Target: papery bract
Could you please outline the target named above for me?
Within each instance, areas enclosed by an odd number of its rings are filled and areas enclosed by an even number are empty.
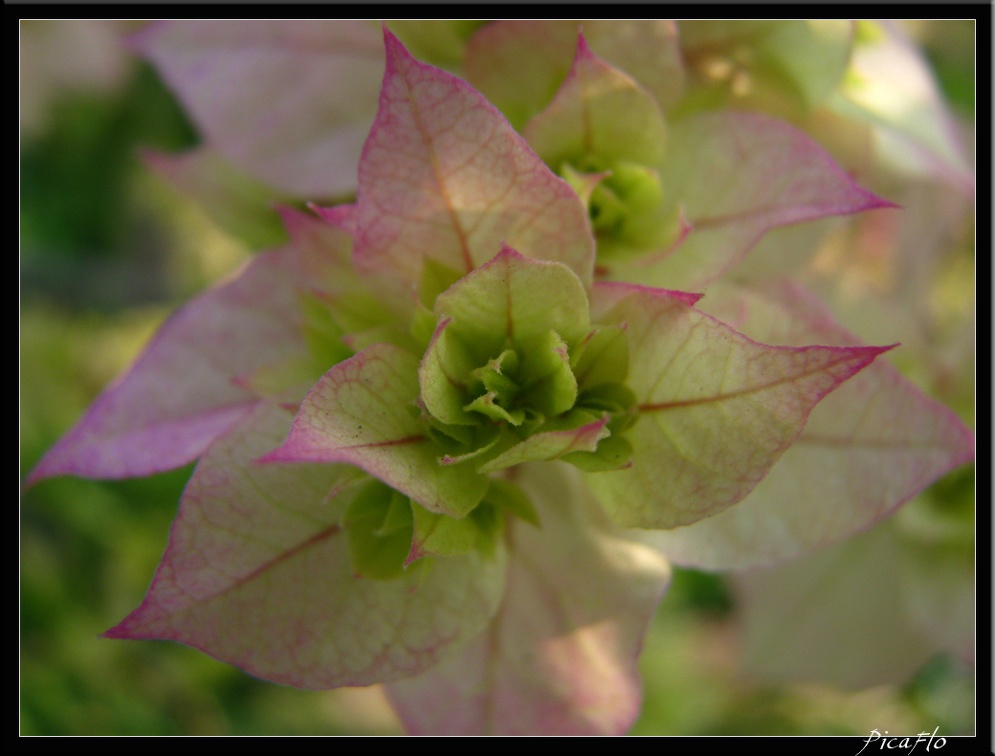
[[[503,242],[532,256],[565,262],[583,281],[590,280],[594,250],[583,208],[569,186],[551,173],[491,105],[461,80],[414,60],[391,34],[386,35],[387,67],[378,114],[363,153],[359,174],[359,190],[355,206],[335,209],[334,217],[355,236],[356,268],[376,279],[378,287],[389,287],[395,306],[405,307],[415,304],[413,285],[421,280],[423,262],[429,259],[462,275],[497,255]]]
[[[711,516],[742,499],[767,474],[776,459],[794,442],[815,404],[889,348],[885,347],[771,347],[754,342],[665,292],[624,284],[601,284],[595,288],[594,308],[598,319],[626,323],[632,357],[629,384],[638,403],[639,418],[631,432],[635,450],[632,468],[611,474],[590,476],[589,483],[621,524],[647,528],[672,528]]]
[[[735,267],[768,230],[827,217],[894,206],[864,189],[842,171],[827,152],[805,135],[787,124],[759,114],[731,111],[692,114],[665,124],[662,113],[652,96],[625,74],[593,55],[581,36],[572,68],[550,104],[527,124],[523,132],[537,152],[557,170],[596,171],[601,183],[586,196],[598,236],[598,269],[601,276],[670,288],[700,288]]]
[[[540,156],[553,167],[558,167],[566,160],[578,160],[587,156],[600,158],[610,165],[620,160],[638,161],[648,165],[655,165],[664,157],[666,128],[662,112],[652,95],[625,73],[605,63],[591,52],[583,35],[577,39],[577,51],[570,70],[550,104],[526,124],[523,134]]]
[[[488,487],[485,478],[464,475],[461,470],[439,465],[438,450],[429,440],[414,411],[418,397],[417,359],[408,352],[389,345],[374,345],[330,370],[308,395],[287,442],[265,458],[270,461],[347,462],[358,466],[415,499],[431,511],[458,517],[464,516],[480,502]]]
[[[474,637],[495,611],[503,586],[503,555],[468,554],[420,565],[396,580],[380,581],[354,575],[342,515],[346,500],[356,491],[356,469],[326,465],[254,465],[253,460],[282,440],[291,417],[283,408],[262,404],[206,452],[186,489],[168,547],[149,592],[141,606],[106,635],[117,638],[162,638],[182,641],[266,679],[312,688],[363,685],[418,673],[441,658],[448,646]]]
[[[587,204],[598,242],[599,270],[617,256],[660,251],[676,244],[682,232],[677,204],[668,200],[659,169],[665,155],[667,127],[655,98],[624,73],[594,56],[581,34],[572,67],[550,104],[528,122],[522,133],[534,149],[552,167],[570,181]]]
[[[126,376],[106,390],[82,419],[43,459],[32,473],[31,481],[62,473],[111,478],[146,475],[184,465],[201,455],[212,441],[250,411],[257,397],[231,381],[233,377],[250,373],[267,364],[305,353],[305,347],[298,323],[297,293],[301,281],[295,272],[296,252],[289,249],[260,256],[252,260],[244,274],[227,284],[203,294],[171,317]]]
[[[769,679],[816,679],[845,687],[858,688],[911,677],[928,659],[933,649],[908,621],[903,604],[901,572],[894,567],[902,563],[901,549],[890,529],[884,528],[858,535],[834,547],[792,561],[785,569],[749,572],[734,581],[743,608],[745,672]]]
[[[511,525],[505,599],[482,635],[424,675],[390,684],[387,691],[411,734],[614,734],[626,731],[639,711],[640,685],[636,664],[643,633],[669,578],[669,569],[661,555],[611,527],[568,467],[547,465],[516,468],[514,478],[536,503],[543,529],[519,522]]]
[[[878,360],[843,384],[816,407],[794,444],[748,497],[732,509],[691,527],[654,534],[653,538],[676,563],[712,569],[732,569],[785,560],[870,526],[945,473],[974,458],[974,436],[952,411],[930,399],[886,362]],[[797,285],[784,285],[757,292],[716,289],[715,311],[735,323],[744,332],[775,343],[796,344],[816,341],[827,344],[853,344],[859,340],[838,325],[813,297]]]
[[[377,89],[383,70],[383,51],[376,25],[352,19],[323,24],[305,20],[246,20],[235,23],[219,20],[179,20],[154,23],[135,37],[134,45],[154,63],[193,117],[208,144],[245,172],[290,195],[315,199],[330,198],[354,190],[357,159],[375,111]]]
[[[268,385],[278,392],[295,383],[297,401],[324,369],[319,359],[341,360],[350,353],[342,344],[323,344],[320,350],[310,339],[300,299],[305,292],[320,291],[324,297],[341,297],[357,287],[348,262],[350,243],[344,233],[292,210],[283,213],[292,242],[282,249],[260,254],[230,281],[200,295],[169,318],[129,371],[103,393],[74,428],[44,456],[28,480],[32,481],[65,473],[107,478],[141,476],[178,467],[199,457],[212,442],[252,410],[262,392],[256,379],[269,372]],[[279,376],[280,386],[271,383]]]
[[[775,568],[739,572],[733,582],[742,605],[744,671],[761,679],[818,680],[850,689],[909,679],[941,649],[966,665],[975,663],[975,613],[973,523],[964,519],[958,533],[951,533],[950,523],[926,520],[921,534],[908,527],[909,519],[921,519],[924,508],[937,513],[948,507],[950,502],[926,502],[928,492],[867,532]]]
[[[615,278],[679,288],[705,286],[733,268],[767,231],[777,227],[863,211],[893,207],[891,203],[865,190],[839,169],[829,154],[796,129],[763,115],[741,112],[716,112],[689,117],[671,124],[669,147],[661,172],[670,203],[681,206],[692,231],[679,247],[667,256],[632,261],[631,267],[615,266],[610,275]]]

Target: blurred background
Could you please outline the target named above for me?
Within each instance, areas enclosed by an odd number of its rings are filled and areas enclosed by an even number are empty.
[[[150,66],[130,55],[119,42],[142,22],[80,21],[20,22],[20,473],[22,481],[43,454],[81,415],[97,394],[133,359],[151,333],[176,306],[238,266],[251,252],[149,170],[142,157],[150,149],[174,152],[197,144],[196,132]],[[311,692],[264,683],[180,644],[104,640],[97,637],[140,603],[165,545],[189,468],[145,479],[104,483],[68,478],[50,479],[20,493],[20,728],[23,735],[392,734],[401,730],[378,688]],[[647,638],[642,664],[645,683],[644,710],[632,733],[645,735],[820,734],[865,736],[873,729],[912,733],[973,734],[975,726],[975,680],[970,666],[940,643],[917,645],[902,680],[847,689],[809,670],[789,671],[742,663],[750,619],[742,599],[750,593],[728,577],[679,569]],[[911,24],[956,115],[970,123],[974,116],[974,22],[939,21]],[[941,481],[924,499],[953,501],[973,519],[973,466]],[[967,268],[945,283],[952,301],[973,300],[973,247],[967,239]],[[973,401],[954,407],[973,426]],[[960,556],[971,576],[973,550]]]

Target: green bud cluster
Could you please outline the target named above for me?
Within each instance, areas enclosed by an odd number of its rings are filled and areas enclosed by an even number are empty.
[[[564,278],[575,290],[575,301],[552,301],[546,314],[541,299],[529,305],[530,319],[526,324],[498,318],[499,327],[480,329],[477,319],[459,316],[462,303],[455,305],[456,315],[447,317],[444,301],[438,309],[441,320],[420,368],[423,395],[422,420],[428,434],[443,451],[439,460],[444,464],[471,463],[482,473],[504,468],[508,460],[527,461],[507,454],[517,445],[542,433],[574,431],[602,421],[605,432],[596,449],[554,454],[537,448],[528,451],[528,460],[562,458],[588,470],[617,468],[627,465],[631,450],[620,434],[632,423],[636,412],[634,395],[624,385],[628,369],[628,349],[623,327],[591,327],[587,322],[587,301],[582,285],[568,269],[557,265],[553,275]],[[481,288],[483,298],[472,305],[492,314],[505,306],[506,286]],[[543,330],[540,322],[555,326]],[[573,308],[584,315],[574,318]]]
[[[676,207],[668,207],[667,198],[659,171],[654,167],[627,160],[616,160],[608,164],[590,157],[584,157],[577,166],[568,162],[561,165],[559,172],[582,198],[586,198],[591,225],[599,244],[599,258],[606,260],[662,250],[674,242],[680,232],[679,214]],[[601,177],[592,188],[590,184],[593,176]]]
[[[637,416],[635,395],[626,386],[629,360],[625,325],[592,326],[585,287],[576,274],[562,264],[530,260],[508,250],[463,278],[433,261],[425,265],[416,309],[407,335],[396,344],[423,354],[418,368],[420,398],[408,408],[440,465],[472,479],[484,479],[482,498],[463,517],[433,512],[380,481],[369,482],[356,493],[344,514],[353,569],[363,577],[390,580],[416,569],[431,569],[432,557],[493,550],[509,515],[539,524],[529,499],[508,477],[486,477],[524,462],[560,459],[591,472],[625,468],[630,462],[633,450],[624,435]]]

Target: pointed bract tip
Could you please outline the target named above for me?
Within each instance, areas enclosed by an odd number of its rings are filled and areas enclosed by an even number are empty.
[[[356,206],[354,204],[338,205],[331,207],[321,207],[313,203],[309,203],[308,207],[323,220],[338,229],[355,236],[356,229],[354,221],[354,211]]]
[[[877,357],[899,346],[899,343],[883,346],[869,346],[861,345],[857,346],[821,347],[815,348],[823,348],[839,352],[846,352],[860,360],[860,366],[857,371],[862,370],[867,367],[875,361]]]
[[[422,545],[413,539],[412,542],[411,548],[402,566],[406,568],[419,559],[420,559],[426,555],[422,548]]]
[[[898,342],[888,345],[876,347],[870,347],[868,348],[877,350],[877,354],[883,354],[902,345]]]
[[[873,193],[865,190],[867,195],[868,201],[865,210],[888,209],[894,209],[901,210],[905,208],[903,206]]]
[[[675,289],[666,289],[667,292],[673,297],[680,300],[690,307],[693,307],[701,301],[701,298],[705,296],[705,292],[701,291],[678,291]]]
[[[98,635],[99,638],[107,639],[120,640],[138,639],[136,636],[129,632],[128,627],[131,614],[117,624],[106,630]]]
[[[579,60],[586,57],[593,56],[583,31],[583,24],[578,24],[578,36],[574,59],[574,65]]]
[[[500,250],[498,254],[494,259],[508,257],[520,259],[524,259],[525,256],[509,245],[506,242],[502,241],[500,246]]]
[[[382,27],[385,51],[387,72],[395,71],[398,62],[414,60],[412,56],[403,44],[393,32],[392,33],[385,23]]]

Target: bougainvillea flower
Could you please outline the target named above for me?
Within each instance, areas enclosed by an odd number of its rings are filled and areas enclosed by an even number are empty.
[[[684,107],[669,115],[684,95],[684,69],[696,59],[681,51],[674,22],[594,21],[583,22],[585,43],[578,45],[576,21],[499,21],[486,24],[394,22],[388,24],[432,62],[460,69],[516,126],[557,173],[601,176],[588,203],[605,216],[595,220],[601,268],[617,277],[667,287],[701,288],[739,262],[766,232],[780,226],[887,205],[849,180],[818,145],[778,120],[730,111],[689,118]],[[356,162],[376,106],[375,87],[384,63],[374,24],[356,21],[321,24],[284,21],[222,22],[176,21],[151,24],[133,43],[155,65],[189,111],[206,144],[183,158],[157,157],[153,165],[230,229],[250,242],[276,241],[264,205],[274,200],[346,197],[356,188]],[[851,26],[845,22],[766,22],[760,38],[754,28],[749,40],[768,39],[767,55],[787,55],[796,64],[799,50],[821,44],[820,71],[802,71],[791,86],[774,77],[782,88],[822,92],[829,75],[825,61],[849,51]],[[639,249],[646,254],[634,270],[619,270],[615,247]],[[577,124],[586,122],[587,114],[595,136],[577,150]],[[270,194],[245,191],[251,181],[232,182],[240,173],[269,187]],[[734,23],[726,42],[740,44],[742,33]],[[709,165],[699,165],[685,156],[714,155]],[[258,218],[248,222],[246,210],[255,202]],[[613,208],[620,193],[624,222]]]
[[[782,122],[754,114],[719,111],[677,116],[667,126],[650,93],[621,71],[595,56],[580,38],[573,64],[549,105],[527,122],[523,133],[553,168],[569,162],[622,173],[607,180],[612,206],[593,190],[586,194],[598,240],[598,267],[602,275],[638,281],[707,283],[728,270],[770,228],[807,219],[891,205],[858,186],[811,139]],[[893,370],[875,365],[823,404],[789,457],[796,460],[807,447],[812,468],[806,471],[779,464],[782,478],[797,483],[819,477],[869,481],[865,492],[839,491],[835,498],[849,501],[819,508],[840,513],[862,501],[875,501],[881,514],[899,505],[936,477],[973,457],[973,436],[956,417],[936,405]],[[847,22],[759,22],[754,24],[682,24],[680,42],[688,50],[723,51],[748,45],[751,66],[771,80],[764,86],[790,89],[785,78],[797,77],[795,92],[803,92],[809,109],[829,97],[834,83],[842,77],[852,30]],[[735,567],[737,550],[748,540],[760,546],[761,559],[783,558],[816,545],[808,539],[836,539],[833,528],[812,527],[811,515],[795,504],[787,514],[778,512],[764,526],[747,505],[701,524],[702,538],[691,536],[695,528],[672,531],[665,542],[675,560],[709,567]],[[830,407],[856,406],[875,402],[877,410],[895,415],[881,420],[892,432],[887,444],[911,463],[910,468],[868,465],[873,455],[855,450],[871,442],[833,426],[825,436],[850,442],[836,447],[807,443],[821,422],[854,415]],[[856,343],[810,295],[806,301],[797,297],[755,337],[778,343]],[[633,236],[627,225],[644,223],[637,203],[654,196],[657,222],[648,227],[674,234],[677,207],[685,226],[673,247],[656,254],[619,256],[618,235]],[[724,301],[722,289],[710,289],[703,308],[748,327],[744,312],[757,319],[759,309],[787,305],[784,294],[768,289],[752,307],[740,301]],[[801,46],[820,43],[838,64],[829,79],[810,78],[804,66],[773,65],[773,58],[798,57]],[[810,496],[801,489],[772,492],[777,471],[764,482],[763,494],[752,498],[781,506]],[[781,269],[800,264],[806,258],[785,241],[767,251]],[[739,534],[739,547],[715,534],[736,516],[750,523],[750,530]],[[495,54],[511,44],[495,32],[489,59],[515,69],[516,59]],[[794,521],[807,535],[784,535],[794,546],[773,547],[774,532],[794,530]],[[789,335],[778,324],[793,323],[795,328],[814,319],[823,326]],[[898,219],[873,213],[866,222],[893,226]],[[634,161],[652,172],[638,180],[629,178]],[[913,450],[926,438],[923,458],[913,462]],[[916,235],[917,255],[922,255],[924,227]],[[712,563],[706,555],[712,549],[723,556]],[[875,398],[889,396],[890,410]],[[675,544],[684,541],[694,544],[685,550]],[[688,100],[698,100],[692,83]],[[769,534],[758,541],[755,529]],[[909,418],[926,425],[908,426]]]
[[[812,139],[788,124],[760,114],[726,110],[685,113],[668,119],[658,96],[641,84],[640,79],[597,55],[586,42],[586,23],[572,62],[553,97],[527,121],[522,132],[536,152],[559,174],[570,181],[587,202],[598,243],[598,275],[666,287],[700,288],[732,269],[768,231],[779,227],[893,205],[859,186]],[[495,79],[494,69],[509,72],[514,80],[524,76],[522,57],[510,56],[517,23],[535,35],[561,28],[555,23],[509,22],[511,30],[500,24],[478,31],[468,49],[465,68],[489,70],[485,83]],[[600,36],[623,45],[624,31],[609,24]],[[552,56],[554,48],[544,48],[543,56]],[[785,250],[793,258],[800,252]]]
[[[376,117],[362,151],[355,203],[322,209],[315,217],[285,210],[289,245],[256,257],[236,279],[201,296],[170,319],[131,371],[111,387],[33,472],[32,480],[61,473],[111,477],[147,474],[199,458],[155,579],[143,603],[107,636],[180,640],[263,678],[314,689],[385,682],[402,718],[412,733],[623,733],[638,711],[640,685],[635,667],[643,632],[669,577],[668,564],[647,533],[680,534],[736,514],[785,464],[818,407],[878,364],[889,348],[822,339],[774,345],[750,337],[700,309],[698,294],[632,283],[595,281],[595,243],[586,200],[546,165],[494,106],[460,78],[418,61],[385,30],[386,64]],[[833,497],[799,505],[818,533],[802,537],[802,548],[867,527],[918,486],[966,458],[969,438],[934,404],[896,392],[915,417],[896,451],[895,477],[836,511]],[[787,501],[760,505],[748,550],[750,560],[784,557],[782,532],[773,527]],[[875,403],[853,398],[838,410],[843,454],[862,455],[860,425]],[[919,470],[920,446],[953,446],[930,458],[930,473]],[[723,531],[734,563],[745,550]],[[887,367],[870,392],[892,388]],[[867,196],[840,180],[843,193]]]

